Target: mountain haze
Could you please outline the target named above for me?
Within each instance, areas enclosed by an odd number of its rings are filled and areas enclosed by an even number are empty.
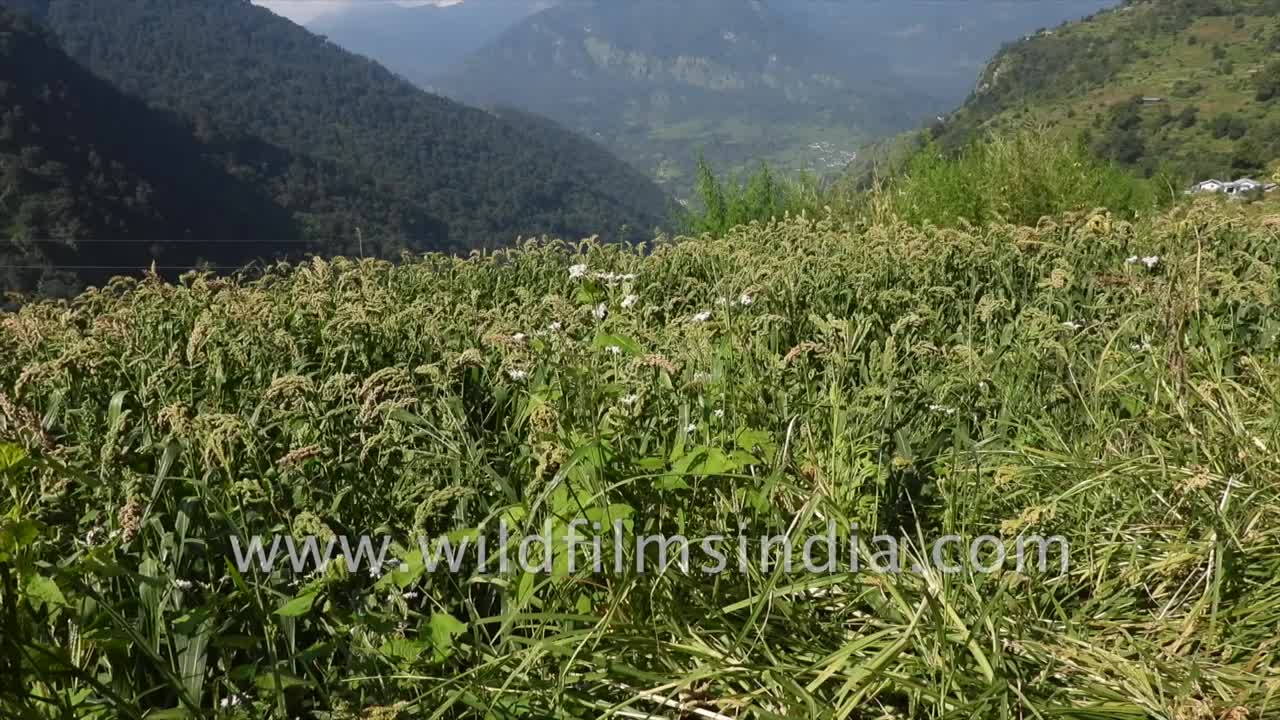
[[[1083,17],[1098,10],[1118,4],[1119,0],[1071,0],[1067,2],[1047,2],[1036,0],[995,0],[878,2],[873,0],[773,0],[774,7],[821,35],[857,53],[874,56],[883,60],[908,89],[928,95],[936,101],[935,110],[940,113],[961,103],[974,86],[975,80],[992,56],[1004,45],[1026,34]]]
[[[451,4],[406,6],[390,3],[356,3],[338,12],[325,14],[305,24],[308,29],[331,40],[349,51],[372,58],[415,83],[426,84],[434,77],[447,71],[510,27],[529,15],[549,5],[548,0],[469,0]]]
[[[772,5],[754,0],[658,0],[633,4],[580,0],[565,2],[526,18],[467,59],[459,68],[436,79],[430,86],[462,101],[481,105],[510,104],[547,116],[603,142],[631,162],[676,188],[689,183],[695,157],[702,152],[716,165],[731,167],[764,160],[786,168],[839,169],[860,142],[912,126],[931,105],[926,98],[905,88],[883,61],[864,53],[852,58],[847,48],[776,11]]]

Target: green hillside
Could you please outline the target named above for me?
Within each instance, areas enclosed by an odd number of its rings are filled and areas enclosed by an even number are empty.
[[[1181,182],[1215,176],[1269,173],[1280,156],[1280,3],[1275,0],[1139,0],[1009,45],[991,61],[966,104],[932,129],[946,144],[956,146],[984,131],[1031,123],[1043,123],[1081,134],[1099,155],[1138,168],[1148,174],[1167,169]]]
[[[2,0],[34,11],[72,57],[125,92],[178,115],[194,125],[197,136],[241,137],[269,145],[323,167],[339,168],[338,179],[308,171],[308,164],[281,160],[279,168],[264,160],[248,165],[278,204],[290,207],[308,235],[328,244],[332,252],[355,252],[359,237],[394,248],[453,250],[509,244],[519,235],[620,236],[623,226],[646,235],[665,220],[669,199],[649,179],[582,139],[475,109],[423,92],[372,61],[350,54],[294,24],[243,0]]]

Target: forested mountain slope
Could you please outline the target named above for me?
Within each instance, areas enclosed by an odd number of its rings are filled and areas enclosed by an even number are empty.
[[[59,49],[47,34],[27,18],[0,8],[0,292],[39,290],[56,296],[76,289],[83,281],[100,282],[113,267],[146,267],[153,259],[160,266],[190,265],[199,260],[235,266],[278,250],[297,249],[301,231],[288,212],[273,202],[251,182],[209,157],[213,148],[197,139],[186,125],[168,113],[152,109],[89,73]]]
[[[272,198],[294,208],[308,235],[354,247],[357,237],[403,243],[413,249],[459,249],[510,243],[520,234],[550,233],[573,237],[595,234],[615,238],[623,225],[647,233],[665,218],[667,199],[648,179],[586,142],[547,136],[542,126],[511,121],[421,91],[379,65],[349,53],[282,18],[242,0],[2,0],[31,8],[55,33],[72,56],[125,91],[192,120],[200,134],[244,133],[291,153],[337,166],[345,178],[365,179],[346,188],[292,168],[282,177],[271,177]],[[578,154],[592,158],[591,162],[565,160]],[[329,205],[344,206],[335,216]]]
[[[1152,173],[1165,168],[1180,180],[1271,172],[1270,164],[1280,157],[1280,0],[1141,0],[1009,45],[988,65],[974,93],[961,108],[933,129],[946,145],[956,145],[984,131],[1029,122],[1041,122],[1081,133],[1099,155]]]
[[[688,187],[700,151],[719,167],[743,166],[760,159],[785,168],[839,169],[861,142],[917,124],[930,105],[926,99],[906,88],[880,60],[864,53],[856,56],[764,3],[745,0],[656,0],[640,3],[579,0],[563,3],[525,19],[467,60],[458,70],[436,80],[433,86],[455,97],[478,104],[509,104],[545,115],[604,142],[623,157],[675,188]]]

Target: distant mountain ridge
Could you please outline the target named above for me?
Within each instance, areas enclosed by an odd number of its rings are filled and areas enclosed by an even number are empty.
[[[1119,0],[1071,0],[1067,2],[1047,2],[1031,0],[993,0],[880,2],[872,0],[770,0],[778,10],[829,39],[882,59],[907,86],[937,100],[936,112],[952,108],[964,100],[984,66],[1002,46],[1025,35],[1119,4]]]
[[[904,129],[917,122],[929,106],[928,99],[905,89],[883,62],[863,53],[850,63],[850,52],[758,0],[652,0],[642,3],[568,0],[517,23],[453,71],[434,80],[429,86],[462,101],[482,105],[509,104],[545,115],[600,140],[634,164],[676,186],[691,179],[691,168],[700,151],[721,166],[739,166],[761,158],[786,167],[812,166],[825,158],[811,147],[822,143],[845,153],[869,138]]]
[[[508,244],[519,235],[641,237],[666,220],[669,199],[648,179],[584,139],[515,118],[506,119],[423,92],[373,62],[353,55],[246,0],[0,0],[35,12],[79,63],[124,91],[188,120],[200,137],[243,136],[257,140],[295,159],[259,160],[237,171],[255,177],[277,203],[289,209],[306,237],[323,241],[327,252],[355,252],[363,245],[393,256],[398,248],[453,250]]]
[[[467,0],[451,4],[404,6],[392,3],[356,3],[338,12],[325,14],[305,24],[308,30],[327,37],[349,51],[372,58],[419,85],[426,85],[433,78],[447,71],[520,20],[552,4],[551,0]]]

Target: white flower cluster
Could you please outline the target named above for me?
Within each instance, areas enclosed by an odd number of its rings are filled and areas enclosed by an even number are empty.
[[[528,371],[521,369],[512,369],[508,370],[508,374],[512,381],[520,382],[526,380],[528,376]]]
[[[614,285],[635,280],[638,275],[631,273],[595,272],[589,275],[594,279],[600,280],[609,285]],[[570,279],[581,279],[588,276],[589,270],[588,266],[584,263],[578,263],[569,267],[569,275]]]
[[[1145,256],[1141,257],[1137,256],[1131,256],[1125,260],[1126,265],[1132,265],[1141,264],[1145,266],[1149,269],[1153,269],[1161,262],[1161,257],[1152,255],[1154,256]]]
[[[620,283],[634,281],[638,277],[634,274],[625,274],[602,272],[595,272],[593,277],[604,282],[608,285],[614,285]]]
[[[242,704],[244,699],[240,694],[233,694],[221,699],[219,703],[220,708],[227,709],[236,707]]]
[[[712,315],[711,311],[701,311],[693,316],[693,321],[699,323],[705,322],[711,319]]]
[[[1066,321],[1062,323],[1062,327],[1074,331],[1078,331],[1084,327],[1084,323],[1077,321]]]

